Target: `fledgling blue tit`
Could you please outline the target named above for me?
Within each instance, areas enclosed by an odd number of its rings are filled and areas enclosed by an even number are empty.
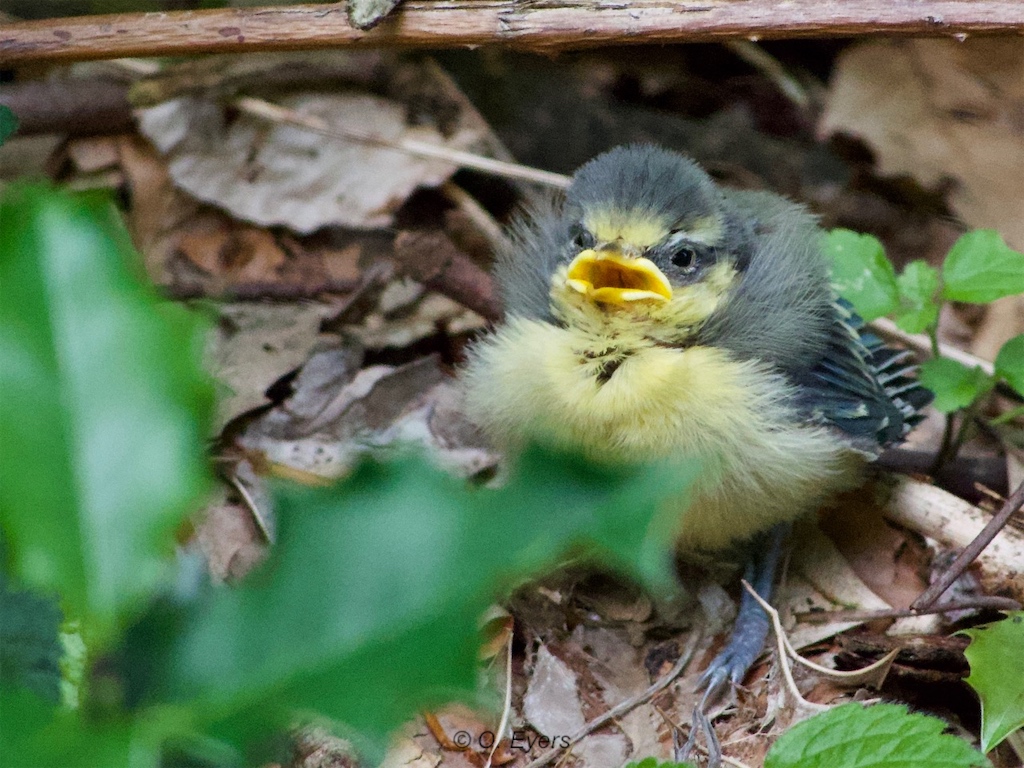
[[[903,356],[869,335],[831,288],[821,229],[806,209],[771,193],[721,189],[694,161],[655,146],[626,146],[597,157],[576,171],[563,203],[539,207],[513,225],[508,244],[498,256],[495,273],[507,310],[505,323],[473,347],[464,375],[468,414],[500,445],[510,449],[534,439],[616,462],[697,458],[702,469],[681,520],[680,545],[685,549],[712,552],[813,510],[828,496],[857,484],[863,464],[906,435],[929,396],[911,378]],[[759,650],[764,638],[724,667],[723,675],[737,681]]]

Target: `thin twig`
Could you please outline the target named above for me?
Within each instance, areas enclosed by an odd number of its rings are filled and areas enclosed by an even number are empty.
[[[501,225],[494,218],[476,199],[460,186],[451,181],[447,181],[439,187],[439,191],[460,210],[493,248],[504,241],[504,236]]]
[[[787,649],[787,641],[778,612],[758,594],[745,579],[740,581],[743,586],[770,617],[776,639],[776,659],[782,671],[786,689],[792,697],[797,708],[802,708],[806,711],[820,712],[828,709],[829,707],[808,701],[801,695],[794,679]]]
[[[1014,599],[997,596],[980,596],[973,598],[935,605],[925,609],[917,610],[909,608],[905,609],[890,609],[870,611],[842,610],[821,612],[815,611],[796,613],[793,617],[797,622],[814,624],[860,622],[865,622],[883,619],[894,619],[940,613],[977,609],[984,609],[1013,611],[1021,609],[1021,604]]]
[[[364,132],[334,127],[318,117],[303,114],[261,99],[250,97],[241,97],[231,102],[239,110],[255,117],[278,123],[290,124],[328,137],[393,148],[416,156],[446,161],[460,167],[472,169],[482,173],[564,189],[569,185],[570,177],[518,164],[486,157],[474,153],[407,138],[395,140],[385,139]]]
[[[930,339],[922,334],[909,334],[902,330],[891,320],[887,318],[878,318],[867,325],[888,340],[895,341],[913,350],[923,357],[927,358],[932,356],[932,344]],[[950,345],[939,343],[938,349],[941,356],[955,360],[969,367],[979,367],[990,376],[994,374],[994,364]]]
[[[492,746],[487,755],[483,768],[491,768],[494,755],[498,748],[508,724],[512,705],[512,652],[513,632],[509,631],[505,651],[506,662],[505,667],[505,690],[502,713],[499,724],[495,733]]]
[[[756,43],[746,39],[727,41],[726,46],[741,59],[756,69],[767,78],[798,108],[806,110],[810,103],[810,99],[806,91],[794,75],[787,71],[781,62]]]
[[[1005,526],[1010,517],[1024,505],[1024,482],[1022,482],[1006,501],[1002,507],[968,546],[963,549],[960,554],[941,576],[911,604],[911,608],[919,611],[931,608],[942,594],[953,584]]]
[[[690,662],[702,637],[702,633],[695,630],[689,643],[671,670],[643,692],[620,703],[605,713],[595,718],[570,737],[566,746],[553,747],[525,766],[525,768],[543,768],[594,731],[630,712],[638,706],[651,700],[665,689],[683,672]]]

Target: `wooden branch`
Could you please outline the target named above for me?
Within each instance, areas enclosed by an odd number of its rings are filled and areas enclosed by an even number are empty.
[[[332,46],[445,48],[497,44],[541,51],[572,49],[612,44],[706,41],[728,38],[832,37],[869,34],[954,35],[1024,31],[1024,8],[1018,0],[682,0],[627,0],[619,3],[602,0],[408,0],[376,28],[363,32],[349,23],[344,3],[93,16],[10,23],[0,26],[0,64],[31,61],[68,61],[123,57],[304,49]]]
[[[11,109],[19,120],[18,135],[23,136],[44,133],[60,133],[70,135],[86,135],[115,133],[134,129],[131,106],[128,101],[128,85],[114,81],[96,78],[35,81],[20,83],[0,84],[0,103]]]

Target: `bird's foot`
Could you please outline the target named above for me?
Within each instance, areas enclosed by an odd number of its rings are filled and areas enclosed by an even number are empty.
[[[720,742],[709,719],[701,706],[694,707],[689,735],[685,743],[681,745],[676,742],[674,750],[674,760],[678,763],[684,763],[688,761],[696,743],[698,734],[703,733],[707,752],[707,768],[720,768],[722,761],[722,754]]]
[[[705,691],[701,704],[702,708],[724,693],[730,683],[736,685],[740,684],[764,646],[769,627],[768,617],[752,597],[745,593],[735,624],[726,647],[714,658],[702,675],[698,683],[698,688]]]
[[[713,660],[702,675],[698,683],[698,690],[705,690],[700,702],[694,709],[693,720],[689,738],[681,751],[689,755],[698,732],[703,732],[708,749],[708,766],[718,766],[721,762],[720,745],[707,712],[709,707],[730,685],[739,685],[764,647],[770,625],[769,617],[750,593],[745,590],[741,597],[740,608],[727,645]],[[744,578],[764,600],[770,600],[776,571],[789,525],[777,525],[757,542],[756,553],[747,564]]]

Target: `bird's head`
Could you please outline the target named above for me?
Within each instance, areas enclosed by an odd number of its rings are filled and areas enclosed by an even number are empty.
[[[576,173],[566,198],[565,212],[569,241],[562,251],[564,255],[551,277],[550,296],[553,313],[568,323],[632,325],[660,341],[683,343],[719,308],[749,260],[752,235],[746,222],[734,212],[707,174],[692,162],[678,154],[651,146],[631,146],[615,149],[590,161]]]

